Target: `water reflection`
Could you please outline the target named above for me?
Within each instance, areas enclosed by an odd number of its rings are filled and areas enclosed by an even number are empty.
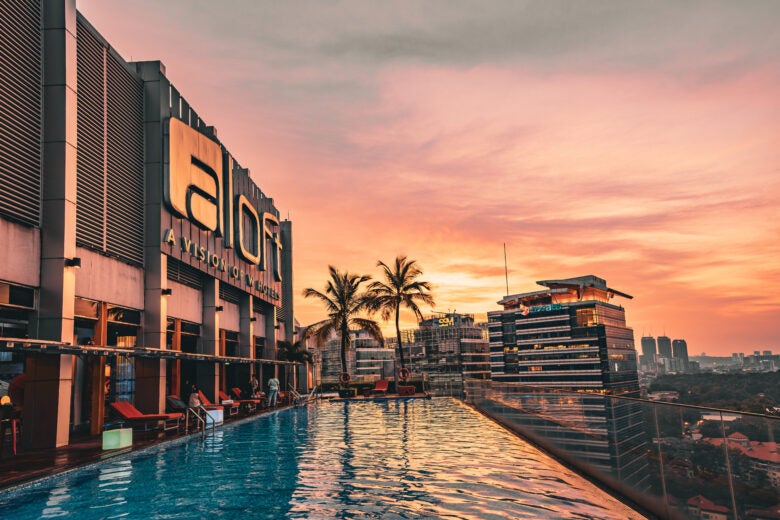
[[[34,490],[11,499],[0,497],[3,515],[16,519],[69,516],[81,519],[130,517],[183,518],[438,518],[461,519],[517,518],[642,518],[636,513],[511,434],[460,403],[450,399],[378,402],[331,403],[272,413],[181,446],[156,449],[141,457],[117,460],[96,470],[66,479],[50,488]]]
[[[290,517],[355,517],[508,518],[588,517],[593,518],[642,518],[637,514],[595,488],[504,430],[453,401],[444,403],[419,401],[390,403],[337,403],[322,405],[318,412],[318,426],[308,447],[299,458],[298,489],[292,498]]]

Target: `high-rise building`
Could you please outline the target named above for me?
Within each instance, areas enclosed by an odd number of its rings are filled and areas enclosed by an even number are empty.
[[[672,348],[671,339],[667,336],[659,336],[657,339],[657,343],[658,357],[668,358],[672,358]]]
[[[642,355],[646,357],[650,361],[654,358],[657,352],[656,341],[655,337],[649,336],[645,336],[641,338],[641,345]]]
[[[689,361],[688,356],[687,344],[686,340],[682,339],[675,339],[672,343],[672,358],[681,360],[682,370],[686,372]]]
[[[408,354],[409,367],[414,371],[426,373],[430,391],[435,395],[463,395],[464,379],[490,379],[490,371],[489,346],[485,327],[475,323],[474,316],[470,314],[446,313],[423,319],[417,329],[402,331],[402,340],[404,352]]]
[[[511,398],[519,403],[519,419],[535,434],[546,438],[602,471],[610,472],[624,480],[642,483],[647,477],[647,466],[644,458],[643,419],[641,410],[635,402],[605,399],[603,394],[617,394],[630,397],[640,397],[633,330],[626,325],[624,308],[612,302],[614,297],[633,298],[607,286],[606,280],[590,275],[567,279],[538,281],[542,290],[507,296],[498,302],[504,310],[488,312],[492,386],[497,389],[502,383],[518,389]],[[580,392],[557,398],[552,394],[542,397],[533,390],[538,387]]]
[[[655,371],[656,349],[656,339],[651,336],[643,336],[641,339],[641,346],[642,354],[640,357],[640,364],[643,370],[648,371]]]

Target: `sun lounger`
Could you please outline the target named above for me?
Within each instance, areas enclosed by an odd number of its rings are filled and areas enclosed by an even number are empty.
[[[148,431],[152,429],[159,429],[161,425],[164,431],[168,431],[174,429],[178,429],[182,417],[182,413],[151,414],[145,414],[141,412],[130,403],[123,401],[109,403],[113,410],[126,422],[134,426],[143,426],[144,431]]]
[[[389,380],[379,380],[375,382],[375,386],[371,391],[371,395],[386,395],[388,390],[389,384]]]
[[[223,391],[219,390],[219,395],[220,399],[223,403],[227,401],[232,403],[231,407],[232,406],[236,406],[237,410],[243,405],[247,413],[254,411],[256,407],[255,403],[230,397],[230,396]]]
[[[206,396],[199,389],[198,393],[202,404],[208,410],[218,410],[227,408],[228,415],[231,416],[238,413],[239,407],[237,404],[229,403],[221,405],[214,404],[210,402]]]
[[[242,393],[241,388],[235,387],[230,389],[234,396],[239,402],[244,403],[247,408],[247,411],[255,411],[259,405],[262,408],[263,401],[266,399],[262,398],[256,398],[252,397],[248,398],[242,398]]]

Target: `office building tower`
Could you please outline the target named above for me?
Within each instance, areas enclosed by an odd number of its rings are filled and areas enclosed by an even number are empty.
[[[567,279],[538,281],[542,290],[507,296],[498,302],[504,310],[488,312],[491,368],[494,389],[502,383],[518,389],[511,397],[521,402],[519,419],[537,435],[547,438],[600,470],[637,483],[644,482],[647,477],[643,435],[644,428],[641,410],[635,402],[604,398],[603,393],[639,398],[639,388],[633,330],[626,325],[624,308],[612,302],[614,297],[633,298],[627,294],[608,287],[605,280],[591,275]],[[579,394],[540,395],[533,389],[570,390]]]
[[[672,358],[672,350],[671,339],[666,336],[659,336],[657,339],[657,345],[658,357],[668,358]]]
[[[641,338],[641,345],[642,355],[645,356],[648,361],[652,361],[654,359],[657,352],[656,347],[656,341],[654,337],[650,336],[645,336]]]
[[[687,370],[688,363],[689,361],[688,357],[687,342],[683,339],[675,339],[672,343],[672,357],[675,359],[680,360],[683,372]]]

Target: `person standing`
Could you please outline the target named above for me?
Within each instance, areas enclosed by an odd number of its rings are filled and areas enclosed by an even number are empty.
[[[279,387],[280,381],[275,377],[271,377],[268,382],[269,390],[269,394],[268,399],[269,407],[275,407],[277,403]]]
[[[258,394],[259,382],[256,376],[253,374],[250,379],[249,383],[250,391],[250,397],[255,398]]]

